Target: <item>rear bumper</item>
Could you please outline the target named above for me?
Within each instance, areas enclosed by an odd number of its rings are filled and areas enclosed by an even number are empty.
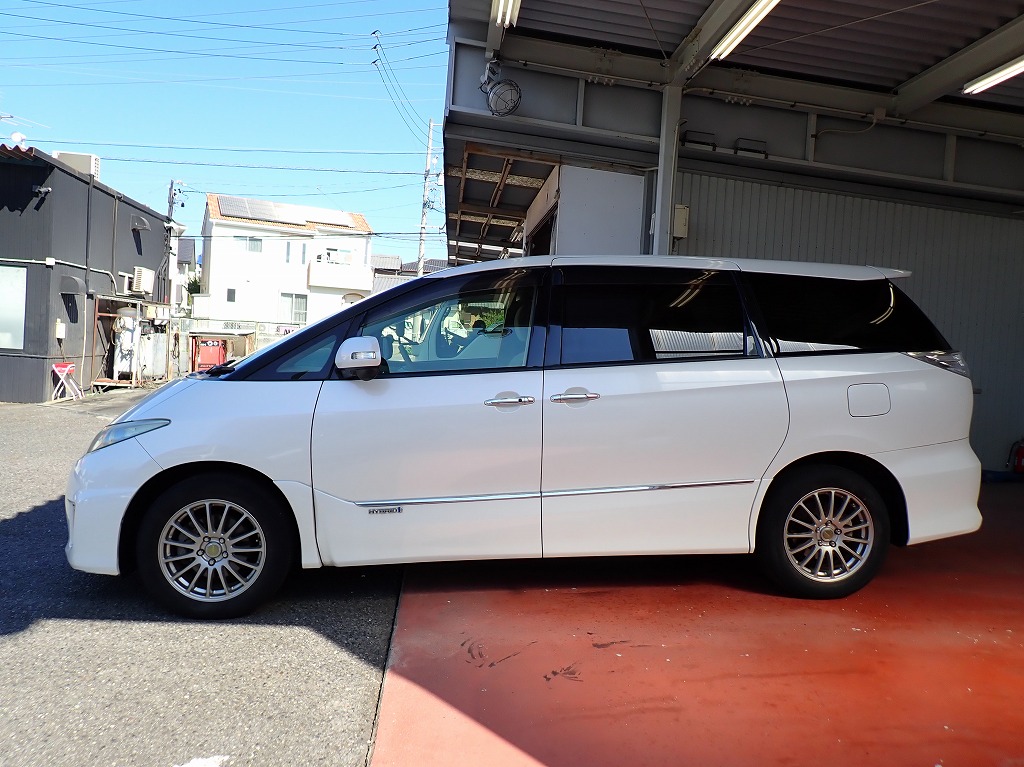
[[[982,519],[978,506],[981,472],[981,466],[968,441],[964,440],[876,454],[871,456],[888,468],[900,483],[906,499],[909,529],[909,545],[974,532],[980,527]]]

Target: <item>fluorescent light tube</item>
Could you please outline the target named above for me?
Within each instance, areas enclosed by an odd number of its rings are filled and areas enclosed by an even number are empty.
[[[1024,72],[1024,55],[989,72],[981,77],[965,84],[962,93],[971,95],[976,94]]]
[[[729,55],[739,44],[768,14],[777,5],[780,0],[758,0],[722,39],[711,53],[710,60],[722,59]]]
[[[496,25],[506,28],[517,23],[518,14],[521,0],[498,0],[498,4],[496,16]]]

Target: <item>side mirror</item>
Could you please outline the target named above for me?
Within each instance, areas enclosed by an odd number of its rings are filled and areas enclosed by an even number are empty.
[[[355,377],[365,381],[372,380],[380,371],[383,358],[378,340],[374,337],[364,336],[346,339],[341,345],[335,357],[335,367],[342,371],[350,371]]]

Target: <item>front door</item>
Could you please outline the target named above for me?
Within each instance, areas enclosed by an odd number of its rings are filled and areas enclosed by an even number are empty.
[[[421,288],[375,308],[358,323],[351,334],[378,338],[387,367],[374,381],[326,380],[314,414],[311,450],[318,542],[326,564],[540,556],[540,470],[542,373],[538,363],[530,368],[527,356],[540,277],[536,271],[501,269],[451,279],[429,278]]]

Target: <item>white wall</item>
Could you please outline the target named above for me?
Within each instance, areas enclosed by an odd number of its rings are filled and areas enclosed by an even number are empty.
[[[524,230],[527,236],[531,235],[538,225],[543,222],[548,213],[558,203],[559,187],[559,177],[561,166],[555,166],[536,196],[527,211],[524,222]]]
[[[194,307],[193,315],[228,320],[271,322],[292,322],[291,314],[285,316],[281,294],[303,295],[307,297],[307,323],[340,310],[346,305],[344,295],[355,292],[368,296],[373,283],[369,237],[365,235],[304,235],[296,232],[213,221],[209,226],[203,274],[205,292],[208,296]],[[337,250],[337,258],[348,262],[336,272],[349,275],[351,284],[316,285],[309,281],[309,265],[320,257],[325,259],[329,248]],[[246,243],[233,237],[256,237],[262,241],[261,252],[249,251]],[[234,290],[234,301],[228,301],[228,289]]]
[[[560,170],[557,219],[553,251],[559,255],[639,255],[642,247],[644,226],[643,218],[644,182],[643,176],[562,165]]]

